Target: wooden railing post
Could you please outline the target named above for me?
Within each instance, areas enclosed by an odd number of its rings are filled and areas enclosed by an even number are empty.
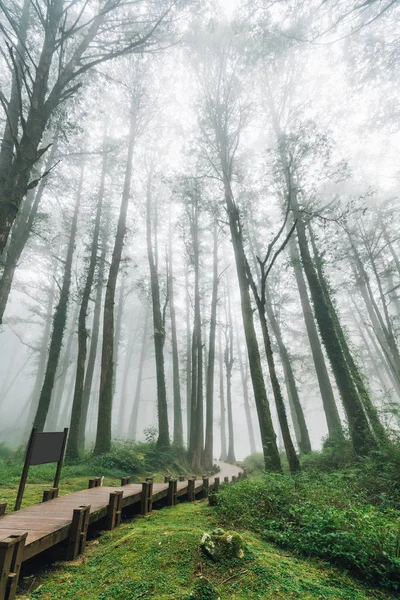
[[[193,502],[195,499],[195,478],[191,478],[189,479],[188,480],[188,500],[189,502]]]
[[[171,476],[166,475],[165,477],[164,475],[164,483],[169,483],[170,479],[171,481]]]
[[[52,488],[44,491],[43,494],[42,502],[47,502],[45,501],[51,500],[57,497],[58,497],[58,488]]]
[[[142,483],[141,504],[141,515],[145,516],[152,511],[153,484],[152,480],[150,481],[146,481]]]
[[[89,521],[90,505],[87,506],[81,506],[73,510],[73,515],[69,540],[66,558],[68,560],[74,560],[78,554],[84,554]]]
[[[129,485],[131,480],[131,477],[129,476],[125,476],[121,478],[121,486]]]
[[[215,477],[214,480],[214,491],[218,491],[220,483],[220,477]]]
[[[203,476],[203,498],[207,498],[209,493],[209,477],[207,476]]]
[[[89,479],[88,484],[88,488],[90,489],[96,487],[100,487],[101,485],[101,477],[95,477],[97,478],[93,478]]]
[[[230,477],[226,476],[224,478],[224,483],[229,483],[229,478]]]
[[[122,512],[122,505],[123,491],[115,491],[110,493],[109,500],[107,516],[107,529],[111,530],[120,525]]]
[[[181,482],[185,481],[185,476],[181,475],[180,477],[179,475],[179,482]]]
[[[167,500],[167,504],[168,506],[172,506],[176,505],[177,497],[177,480],[175,479],[169,481],[168,493]]]
[[[236,481],[236,477],[234,474],[232,477],[232,482],[235,482]]]
[[[0,503],[0,516],[3,516],[5,514],[7,505],[7,502],[3,502],[5,503]]]
[[[0,600],[15,600],[19,576],[23,554],[27,533],[16,535],[11,535],[0,541]]]

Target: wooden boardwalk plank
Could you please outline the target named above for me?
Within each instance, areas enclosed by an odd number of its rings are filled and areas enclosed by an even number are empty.
[[[90,515],[89,520],[91,524],[106,516],[111,492],[122,491],[123,496],[122,505],[124,507],[141,502],[142,484],[135,483],[117,487],[103,486],[90,488],[55,498],[44,503],[36,504],[15,512],[0,516],[0,540],[8,537],[10,533],[17,534],[28,533],[25,545],[24,556],[25,560],[67,538],[70,532],[73,515],[73,510],[81,506],[90,506]],[[168,483],[153,483],[153,502],[168,497]],[[178,481],[177,486],[177,496],[187,495],[188,481]],[[196,496],[203,488],[203,481],[199,478],[195,483]],[[240,469],[227,465],[230,469],[237,474]],[[214,476],[209,478],[210,487],[214,482]],[[220,478],[225,476],[225,471],[218,474]]]

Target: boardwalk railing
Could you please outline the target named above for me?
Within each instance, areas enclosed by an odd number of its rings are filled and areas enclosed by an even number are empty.
[[[85,551],[85,547],[88,527],[95,523],[107,529],[113,529],[120,524],[123,510],[128,509],[131,514],[148,515],[154,506],[174,506],[178,500],[194,501],[196,498],[207,497],[210,490],[218,490],[222,476],[225,483],[239,479],[244,475],[240,468],[220,462],[221,472],[216,476],[203,476],[201,480],[190,478],[186,481],[176,480],[166,476],[165,483],[154,483],[152,477],[140,484],[131,484],[129,476],[122,478],[120,487],[101,486],[101,478],[89,479],[88,489],[59,497],[52,495],[51,490],[45,492],[43,502],[9,514],[5,514],[6,504],[0,504],[0,600],[13,600],[16,596],[20,569],[23,562],[62,542],[66,544],[66,560],[72,560]],[[225,474],[228,469],[230,476]]]

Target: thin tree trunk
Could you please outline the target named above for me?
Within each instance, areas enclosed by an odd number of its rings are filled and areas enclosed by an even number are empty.
[[[223,367],[224,363],[224,359],[222,349],[221,330],[221,326],[219,326],[218,331],[218,345],[219,367],[219,377],[220,399],[220,411],[221,415],[220,420],[221,448],[220,461],[226,461],[227,457],[226,430],[226,410],[225,405],[224,382],[224,371]]]
[[[298,429],[297,439],[300,452],[305,453],[311,452],[312,448],[307,426],[304,415],[303,409],[301,405],[294,374],[288,351],[283,339],[279,323],[274,312],[271,300],[269,288],[267,282],[266,289],[266,307],[268,318],[272,328],[277,344],[287,384],[288,398],[291,409],[295,432]]]
[[[275,364],[267,322],[264,308],[255,297],[257,303],[262,332],[272,388],[276,405],[277,413],[285,449],[290,471],[293,473],[300,471],[300,465],[291,436],[287,418],[286,410],[280,385],[276,372]]]
[[[253,425],[251,415],[251,411],[249,399],[248,382],[248,363],[244,364],[242,350],[239,335],[239,330],[236,317],[234,313],[236,336],[237,352],[238,356],[242,387],[243,391],[244,407],[249,438],[250,449],[250,453],[253,454],[256,452],[256,446]]]
[[[75,246],[75,241],[77,232],[78,218],[83,183],[84,171],[84,164],[82,164],[79,183],[76,195],[76,199],[69,240],[64,272],[63,281],[58,304],[56,308],[53,320],[53,327],[46,370],[37,410],[34,422],[34,427],[40,431],[44,428],[50,404],[56,373],[60,355],[66,322],[70,291],[72,263]]]
[[[228,294],[227,329],[225,336],[226,338],[224,357],[226,376],[226,388],[227,392],[226,396],[227,402],[228,430],[228,445],[227,462],[235,463],[234,437],[233,418],[232,395],[232,371],[234,362],[233,349],[233,330],[231,312],[230,299]]]
[[[320,341],[312,310],[304,277],[296,241],[293,237],[289,242],[290,254],[300,298],[304,320],[309,341],[318,382],[329,434],[342,432],[342,428],[338,411],[335,399]]]
[[[121,390],[120,401],[118,415],[118,422],[117,429],[120,436],[125,434],[126,427],[125,424],[125,415],[127,404],[127,391],[129,375],[133,356],[133,352],[136,342],[140,323],[141,325],[141,313],[138,319],[136,315],[136,325],[134,331],[130,334],[132,337],[127,347],[125,355],[124,368]],[[130,332],[133,327],[133,319],[132,317],[129,329]]]
[[[79,309],[79,304],[76,304],[69,326],[66,327],[66,342],[63,354],[61,355],[56,375],[55,385],[52,393],[52,397],[46,421],[46,429],[50,430],[55,429],[59,418],[62,402],[66,392],[65,386],[67,377],[74,360],[73,346],[76,332],[76,325]]]
[[[202,338],[201,315],[200,290],[200,265],[199,257],[200,253],[199,236],[199,199],[196,199],[191,208],[190,223],[193,255],[194,275],[194,307],[191,362],[192,369],[191,384],[191,416],[190,420],[191,426],[189,452],[192,469],[196,470],[200,468],[202,463],[203,441],[203,357]]]
[[[206,397],[206,428],[204,458],[204,465],[206,469],[211,469],[213,462],[213,434],[214,412],[214,383],[215,361],[216,328],[217,318],[218,288],[219,279],[218,272],[218,236],[217,223],[214,223],[213,232],[213,277],[209,339],[208,361],[207,370]]]
[[[190,312],[189,282],[188,271],[188,265],[186,261],[185,268],[185,282],[186,294],[185,298],[186,302],[185,310],[186,324],[186,399],[187,421],[187,449],[190,445],[191,419],[191,396],[192,382],[191,378],[192,376],[191,353],[191,335]]]
[[[109,452],[111,448],[112,422],[113,387],[114,334],[114,311],[116,284],[120,266],[126,230],[126,223],[132,175],[132,165],[137,121],[135,96],[132,94],[130,110],[130,122],[128,148],[123,190],[120,207],[117,229],[108,277],[104,304],[103,329],[100,388],[96,440],[93,454],[98,455]]]
[[[148,304],[146,308],[144,323],[143,328],[143,332],[139,362],[137,378],[135,391],[129,428],[130,437],[135,440],[137,439],[138,420],[140,397],[141,399],[141,390],[143,379],[143,373],[147,350],[148,344],[148,334],[150,309]]]
[[[175,305],[174,290],[173,259],[172,228],[170,219],[169,228],[169,297],[170,307],[171,329],[172,349],[173,383],[173,396],[174,400],[173,405],[174,422],[173,433],[173,440],[175,445],[179,447],[183,447],[183,429],[182,418],[179,361]]]
[[[40,345],[39,357],[34,385],[29,400],[29,409],[27,423],[23,439],[23,441],[27,440],[30,434],[34,419],[37,409],[41,390],[44,378],[49,345],[55,294],[55,280],[53,277],[49,293],[48,298],[43,332]]]
[[[224,183],[225,191],[225,198],[228,214],[231,237],[234,253],[241,300],[242,315],[252,381],[260,428],[261,439],[263,448],[266,470],[281,472],[281,463],[266,390],[262,369],[259,348],[255,330],[253,316],[246,265],[246,258],[243,246],[242,234],[239,213],[235,204],[229,180],[225,179]]]
[[[79,458],[79,427],[81,419],[84,388],[85,373],[87,354],[87,344],[88,332],[86,323],[90,297],[93,285],[98,255],[102,210],[105,187],[105,179],[107,167],[106,155],[105,150],[106,134],[105,132],[103,143],[103,157],[100,184],[97,200],[97,205],[89,262],[85,284],[83,291],[78,320],[78,350],[76,376],[75,383],[67,448],[66,453],[69,458],[75,459]]]
[[[81,454],[85,448],[85,437],[87,418],[91,395],[99,339],[103,289],[104,283],[105,262],[107,251],[108,228],[106,232],[103,236],[102,245],[102,250],[99,262],[96,290],[96,295],[94,305],[94,310],[91,335],[90,347],[85,376],[84,383],[82,401],[81,414],[79,422],[78,437],[78,449]]]
[[[160,448],[167,447],[170,445],[169,434],[167,399],[164,358],[163,352],[165,339],[165,325],[161,308],[159,283],[157,265],[158,261],[157,246],[157,230],[155,226],[154,236],[155,242],[155,248],[153,251],[152,232],[152,194],[151,190],[152,180],[152,170],[150,170],[147,181],[146,224],[147,250],[150,273],[153,316],[153,334],[155,353],[157,388],[157,403],[158,435],[157,444]]]
[[[117,372],[119,360],[120,349],[122,329],[122,317],[124,309],[124,301],[125,281],[124,276],[121,281],[117,306],[116,317],[115,321],[114,348],[113,377],[113,395],[115,394],[117,378]]]

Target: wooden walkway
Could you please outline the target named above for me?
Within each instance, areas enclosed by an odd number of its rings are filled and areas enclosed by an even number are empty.
[[[178,498],[189,501],[202,497],[207,497],[209,489],[218,489],[219,485],[242,477],[243,471],[238,467],[224,463],[218,463],[220,471],[216,476],[208,477],[199,480],[191,479],[184,481],[169,480],[164,483],[155,483],[149,478],[141,484],[130,484],[127,477],[121,483],[126,484],[119,487],[99,486],[55,498],[0,517],[0,600],[11,600],[15,599],[21,563],[64,541],[66,545],[66,558],[72,560],[80,553],[84,552],[88,526],[102,520],[98,525],[110,530],[119,525],[123,509],[130,507],[130,512],[145,515],[151,512],[153,504],[174,506]],[[100,484],[100,479],[91,480],[91,485]]]

